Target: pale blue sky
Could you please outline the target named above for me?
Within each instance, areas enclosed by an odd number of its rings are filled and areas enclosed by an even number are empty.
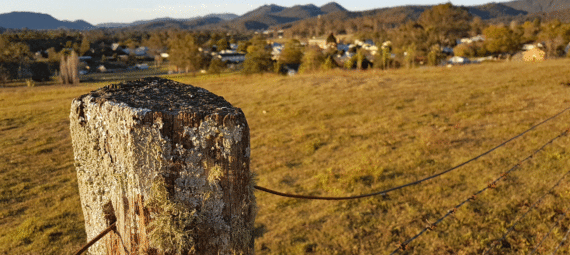
[[[147,20],[161,17],[186,18],[205,15],[212,13],[232,13],[241,15],[265,4],[275,4],[287,7],[312,3],[320,7],[332,0],[298,0],[282,1],[255,0],[251,1],[239,0],[230,1],[222,0],[197,1],[193,0],[164,0],[160,1],[154,0],[76,0],[2,0],[0,6],[0,14],[15,11],[25,11],[47,13],[60,20],[68,20],[73,21],[82,19],[92,24],[96,24],[108,22],[130,22],[138,20]],[[356,11],[395,6],[410,5],[430,5],[448,2],[437,0],[411,0],[389,1],[367,1],[339,0],[335,1],[350,11]],[[480,0],[451,0],[452,4],[469,6],[487,3],[492,1]],[[504,2],[504,0],[495,0],[495,2]]]

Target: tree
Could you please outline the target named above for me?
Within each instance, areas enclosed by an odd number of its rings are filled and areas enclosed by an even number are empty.
[[[387,42],[384,46],[383,44],[381,48],[377,53],[375,56],[375,67],[377,68],[384,69],[384,70],[388,68],[390,62],[392,51],[391,43]]]
[[[88,37],[83,37],[80,47],[79,51],[81,56],[82,56],[90,50],[91,46],[90,45],[90,41],[86,38]]]
[[[20,42],[16,42],[11,40],[6,36],[0,35],[0,63],[3,67],[5,73],[1,76],[8,76],[8,79],[13,79],[18,78],[21,73],[19,70],[22,70],[22,67],[28,64],[31,53],[27,44]]]
[[[436,66],[440,64],[441,61],[444,57],[442,53],[441,48],[439,45],[433,45],[431,48],[429,53],[428,54],[428,64],[432,66]]]
[[[472,48],[472,45],[465,43],[461,44],[460,44],[453,48],[453,51],[455,56],[464,57],[473,57],[477,54],[473,46]]]
[[[252,39],[251,45],[247,47],[247,52],[243,66],[242,72],[247,75],[255,73],[260,73],[265,72],[271,70],[273,66],[270,53],[269,48],[267,44],[263,38],[257,37]]]
[[[46,62],[35,62],[30,64],[30,69],[32,73],[32,80],[37,81],[47,81],[50,79],[51,73],[49,66]]]
[[[204,58],[196,42],[196,39],[193,35],[181,33],[182,34],[178,34],[172,38],[169,43],[169,49],[170,61],[177,69],[180,68],[185,69],[186,72],[199,70],[202,66]]]
[[[221,73],[224,67],[225,67],[223,62],[222,62],[220,58],[216,57],[210,61],[209,69],[208,67],[208,73],[221,75]]]
[[[565,44],[564,43],[565,41],[563,37],[564,31],[565,26],[557,19],[556,19],[542,25],[542,29],[538,36],[540,40],[544,41],[546,49],[546,57],[553,57],[560,56],[563,52]]]
[[[60,82],[63,84],[79,84],[79,73],[78,75],[79,60],[77,54],[73,50],[70,56],[61,56],[60,67]]]
[[[367,60],[365,54],[366,56],[366,50],[362,48],[356,51],[358,52],[355,55],[356,59],[356,63],[357,69],[361,70],[367,67],[365,66],[364,65],[365,61]]]
[[[237,51],[240,52],[247,52],[247,48],[252,45],[250,41],[240,41],[238,44],[238,46]]]
[[[473,18],[465,8],[453,6],[451,3],[447,3],[434,6],[421,14],[419,18],[419,22],[424,28],[428,35],[428,39],[426,42],[429,46],[437,44],[445,46],[451,46],[455,45],[456,39],[467,36],[470,29],[470,22]]]
[[[485,35],[486,39],[484,43],[486,50],[490,53],[498,54],[499,53],[512,53],[516,52],[519,48],[520,42],[520,38],[515,35],[514,32],[507,27],[503,26],[490,25],[490,26],[484,29],[483,34]]]
[[[8,83],[9,80],[10,82],[10,74],[9,70],[2,65],[0,65],[0,84],[4,84]]]
[[[473,19],[469,24],[469,34],[470,36],[474,36],[478,35],[482,33],[486,25],[480,17],[477,16],[473,18]]]
[[[416,53],[416,49],[415,44],[413,44],[409,46],[408,47],[404,53],[404,60],[408,68],[412,68],[415,67],[415,60],[417,55]]]
[[[347,69],[353,69],[355,67],[356,63],[356,56],[352,56],[351,58],[347,59],[344,63],[344,68]]]
[[[301,65],[298,72],[303,73],[312,72],[317,70],[321,67],[325,60],[320,48],[318,47],[313,46],[306,48],[306,49],[301,61]]]
[[[325,59],[321,66],[321,69],[325,71],[331,70],[332,69],[336,67],[335,63],[333,59],[332,55],[328,55],[330,56],[325,57]]]
[[[217,50],[220,51],[230,49],[230,45],[226,38],[224,37],[220,39],[216,42]]]
[[[303,56],[303,53],[301,47],[302,47],[299,41],[295,39],[290,39],[292,40],[287,41],[279,57],[279,61],[284,64],[300,64]]]

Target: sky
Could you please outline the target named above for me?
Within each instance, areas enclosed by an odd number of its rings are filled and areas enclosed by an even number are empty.
[[[164,17],[179,18],[188,18],[215,13],[231,13],[240,15],[266,4],[274,4],[286,7],[297,5],[313,4],[317,6],[321,6],[333,1],[331,0],[291,0],[287,1],[279,0],[272,2],[268,0],[232,0],[210,0],[206,1],[188,0],[111,0],[2,0],[0,7],[0,13],[6,13],[16,11],[36,12],[49,14],[57,19],[73,21],[81,19],[94,25],[102,23],[113,22],[127,23],[139,20],[147,20]],[[337,0],[336,2],[350,11],[357,11],[388,7],[407,5],[432,5],[449,2],[456,5],[472,6],[492,2],[502,2],[506,0],[418,0],[376,1]]]

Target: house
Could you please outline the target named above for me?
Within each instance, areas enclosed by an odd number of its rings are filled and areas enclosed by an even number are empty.
[[[337,47],[338,50],[341,51],[347,52],[349,49],[349,44],[338,44]]]
[[[92,59],[92,57],[90,56],[82,56],[78,57],[79,61],[84,62],[86,62],[86,63],[91,61]]]
[[[124,52],[128,55],[132,54],[130,53],[132,52],[135,56],[142,57],[146,57],[147,55],[148,48],[144,46],[141,46],[141,47],[134,49],[123,49],[123,53]]]
[[[308,43],[309,45],[313,45],[317,46],[322,49],[325,49],[326,47],[326,38],[317,38],[313,37],[313,39],[309,39]]]
[[[149,66],[145,63],[141,64],[136,64],[135,67],[140,70],[148,70],[149,68]]]
[[[529,62],[539,62],[544,60],[545,58],[545,52],[537,47],[536,47],[529,50],[523,52],[523,60]]]
[[[456,56],[454,56],[448,60],[448,64],[452,64],[453,65],[458,64],[462,65],[463,64],[468,64],[472,62],[467,58]]]
[[[107,72],[107,70],[104,65],[99,65],[101,66],[97,67],[97,71],[103,73]]]
[[[443,53],[450,55],[453,55],[454,53],[452,48],[448,47],[441,47],[442,54]]]
[[[525,44],[522,46],[522,50],[526,51],[530,50],[534,48],[535,48],[537,47],[533,44]]]
[[[216,56],[221,59],[222,62],[236,63],[240,63],[245,61],[245,54],[242,53],[238,53],[234,51],[228,50],[224,50],[226,51],[222,51]]]
[[[317,46],[322,49],[334,48],[338,47],[338,46],[337,42],[327,42],[327,38],[321,37],[317,38],[313,37],[313,39],[309,39],[308,44],[309,45],[313,45]]]
[[[272,50],[271,55],[272,60],[278,60],[284,47],[284,46],[278,43],[273,43],[272,45],[271,43]]]
[[[458,39],[456,40],[456,44],[460,44],[464,43],[469,44],[476,42],[481,42],[485,40],[484,36],[481,35],[477,35],[470,38],[464,38]]]

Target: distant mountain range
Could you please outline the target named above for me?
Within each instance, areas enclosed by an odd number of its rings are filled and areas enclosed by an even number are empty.
[[[39,13],[25,12],[12,12],[10,13],[0,14],[0,27],[11,29],[19,29],[24,28],[40,30],[41,29],[56,29],[61,28],[76,29],[81,30],[93,28],[93,26],[85,21],[81,20],[73,21],[61,21],[56,19],[50,15],[46,14]]]
[[[201,17],[197,17],[185,19],[176,19],[168,17],[154,19],[152,20],[145,20],[137,21],[129,23],[105,23],[97,24],[96,27],[103,28],[116,28],[133,26],[144,25],[149,23],[172,22],[184,22],[201,19],[215,18],[219,18],[221,20],[231,20],[235,18],[240,17],[238,15],[229,13],[224,13],[222,14],[211,14]]]
[[[273,4],[262,6],[240,16],[231,13],[215,14],[184,19],[176,19],[167,17],[149,20],[142,20],[129,23],[105,23],[93,25],[82,20],[74,21],[60,21],[47,14],[24,12],[15,12],[0,14],[0,33],[2,28],[11,29],[20,29],[26,27],[30,29],[53,29],[64,28],[81,30],[85,29],[108,28],[143,30],[176,28],[181,29],[236,30],[242,31],[249,30],[262,30],[320,16],[337,19],[344,19],[368,16],[380,16],[393,25],[409,20],[416,20],[422,12],[432,6],[404,6],[369,10],[365,11],[351,12],[335,2],[331,2],[320,7],[311,4],[286,7]],[[570,19],[570,0],[516,0],[511,2],[495,3],[490,3],[482,5],[465,7],[472,15],[480,17],[485,20],[497,20],[502,21],[512,19],[529,19],[534,17],[549,18],[549,17]]]

